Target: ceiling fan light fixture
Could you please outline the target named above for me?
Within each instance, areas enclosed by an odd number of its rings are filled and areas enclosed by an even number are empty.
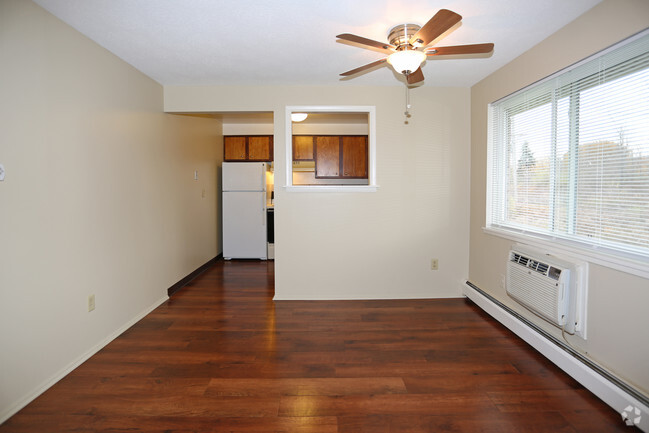
[[[307,118],[308,114],[306,113],[291,113],[291,118],[292,122],[301,122],[303,121]]]
[[[479,54],[487,54],[493,52],[494,43],[471,44],[440,47],[429,47],[433,43],[444,37],[461,23],[462,16],[452,11],[445,9],[441,9],[427,22],[422,26],[410,23],[395,25],[388,33],[388,44],[348,33],[340,34],[336,37],[345,42],[349,42],[386,53],[388,56],[340,74],[344,77],[349,77],[388,63],[393,67],[396,72],[405,76],[407,85],[411,86],[423,82],[425,78],[421,66],[429,56],[445,56]]]
[[[421,51],[415,50],[403,50],[394,53],[387,57],[387,62],[393,67],[395,71],[402,74],[406,74],[415,72],[426,59],[426,54]]]

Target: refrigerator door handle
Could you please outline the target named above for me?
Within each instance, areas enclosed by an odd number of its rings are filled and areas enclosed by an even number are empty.
[[[262,193],[262,226],[266,226],[266,221],[267,217],[266,212],[267,214],[266,205],[266,194],[265,191],[263,195]]]
[[[262,190],[266,191],[266,163],[262,163],[261,178],[261,184]]]

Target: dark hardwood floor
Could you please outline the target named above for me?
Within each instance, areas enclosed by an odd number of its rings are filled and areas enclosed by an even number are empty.
[[[468,300],[295,301],[273,302],[273,262],[219,262],[2,425],[0,432],[162,432],[411,433],[444,431],[461,432],[595,432],[628,431],[620,416]]]

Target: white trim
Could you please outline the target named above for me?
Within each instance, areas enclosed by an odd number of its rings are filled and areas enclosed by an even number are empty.
[[[294,192],[306,190],[311,192],[320,191],[353,192],[376,192],[376,106],[285,106],[286,160],[286,183],[285,187],[286,191]],[[354,113],[367,113],[369,117],[368,124],[368,151],[369,155],[368,168],[368,186],[352,186],[354,187],[335,185],[336,189],[329,186],[313,185],[294,186],[292,183],[292,167],[293,163],[292,148],[292,127],[291,112],[324,112],[345,113],[349,112]]]
[[[379,186],[375,185],[287,185],[283,187],[290,192],[376,192]]]
[[[8,419],[27,405],[87,360],[132,326],[169,299],[169,296],[164,296],[142,311],[126,323],[72,362],[46,380],[13,405],[8,408],[0,414],[0,425]]]
[[[642,403],[622,389],[546,338],[506,311],[465,283],[462,283],[462,292],[477,305],[533,347],[569,375],[580,383],[616,411],[621,414],[627,406],[631,405],[641,410],[641,419],[638,427],[645,432],[649,432],[649,407]]]
[[[645,278],[649,278],[649,264],[630,257],[624,257],[607,253],[598,249],[595,245],[591,248],[585,248],[573,245],[571,242],[560,238],[546,238],[542,236],[531,232],[527,233],[520,233],[500,228],[488,227],[483,227],[483,232],[487,234],[496,236],[507,239],[511,241],[534,245],[538,245],[561,253],[573,255],[593,263],[613,269]]]

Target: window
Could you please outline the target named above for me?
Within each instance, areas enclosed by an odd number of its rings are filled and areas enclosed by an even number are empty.
[[[644,32],[576,65],[490,105],[489,110],[489,159],[487,229],[560,242],[574,248],[584,248],[636,260],[646,266],[649,261],[649,32]]]
[[[375,108],[371,106],[286,106],[286,145],[287,191],[317,191],[372,192],[376,191]],[[303,114],[299,118],[291,119],[297,113]]]

